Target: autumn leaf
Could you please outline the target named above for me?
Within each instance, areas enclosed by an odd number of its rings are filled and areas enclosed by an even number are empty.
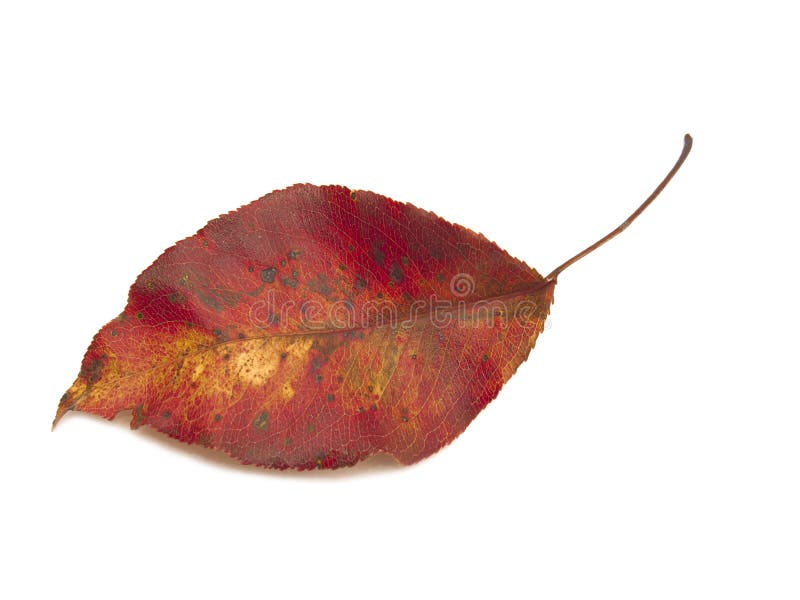
[[[497,394],[529,354],[544,326],[559,272],[621,232],[659,194],[687,157],[692,140],[687,134],[681,158],[651,196],[621,226],[544,277],[479,234],[416,207],[375,194],[336,186],[297,185],[271,194],[212,221],[194,235],[166,250],[132,285],[125,310],[97,333],[84,357],[78,377],[60,401],[53,427],[67,411],[83,411],[111,419],[121,411],[132,410],[131,428],[148,425],[176,439],[217,449],[245,463],[280,469],[334,468],[353,464],[373,454],[387,453],[406,465],[425,458],[453,440]]]

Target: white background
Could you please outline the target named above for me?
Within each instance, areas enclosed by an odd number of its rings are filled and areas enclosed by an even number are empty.
[[[798,387],[797,246],[800,149],[797,19],[789,2],[548,3],[199,3],[4,2],[0,11],[0,159],[2,315],[2,596],[11,597],[264,597],[797,598],[800,594],[800,415]],[[293,182],[338,183],[409,201],[482,233],[544,273],[618,224],[652,189],[677,157],[685,131],[695,135],[695,151],[667,191],[629,231],[561,275],[550,325],[526,364],[460,438],[435,456],[407,469],[381,458],[338,472],[290,474],[248,468],[127,425],[72,413],[49,432],[58,399],[73,380],[92,334],[123,308],[130,283],[161,251],[222,213]]]

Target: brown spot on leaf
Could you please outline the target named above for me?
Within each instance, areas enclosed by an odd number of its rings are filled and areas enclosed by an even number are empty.
[[[268,427],[269,421],[269,414],[267,411],[263,411],[258,414],[253,422],[254,428],[262,430]]]
[[[372,249],[372,255],[377,265],[381,266],[384,264],[385,256],[383,252],[381,247],[376,245]]]
[[[222,304],[213,296],[202,291],[196,289],[195,293],[198,299],[204,304],[213,310],[220,312],[224,308]]]
[[[273,266],[274,267],[270,267],[263,269],[260,273],[260,277],[263,282],[268,283],[273,283],[277,272],[277,268]]]
[[[145,421],[146,415],[143,409],[143,405],[140,403],[136,405],[133,411],[133,418],[131,424],[131,429],[137,429]]]
[[[399,264],[395,263],[390,268],[389,276],[391,280],[397,283],[402,282],[404,278],[404,274],[402,268]]]

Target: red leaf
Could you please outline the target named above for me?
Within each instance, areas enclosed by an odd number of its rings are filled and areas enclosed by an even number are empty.
[[[133,410],[132,429],[147,424],[179,440],[219,449],[241,461],[281,469],[337,468],[384,451],[406,464],[420,460],[452,441],[498,393],[532,349],[550,308],[557,276],[564,268],[618,233],[654,199],[688,154],[689,136],[683,155],[664,182],[625,224],[545,278],[482,236],[418,208],[373,193],[332,186],[297,185],[271,194],[208,223],[202,230],[165,251],[132,285],[126,310],[97,333],[84,358],[77,380],[61,399],[54,424],[69,410],[79,410],[110,418],[125,410]]]

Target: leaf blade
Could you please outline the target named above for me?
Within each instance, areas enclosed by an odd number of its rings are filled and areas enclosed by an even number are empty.
[[[125,311],[97,334],[85,356],[79,376],[60,403],[56,420],[69,410],[79,410],[110,418],[122,410],[133,410],[132,428],[146,424],[180,440],[214,447],[246,462],[274,468],[331,468],[353,464],[373,454],[387,452],[403,463],[414,463],[452,441],[495,396],[532,349],[549,310],[554,284],[480,235],[413,206],[370,193],[334,186],[303,185],[275,192],[218,219],[166,251],[133,283]]]

